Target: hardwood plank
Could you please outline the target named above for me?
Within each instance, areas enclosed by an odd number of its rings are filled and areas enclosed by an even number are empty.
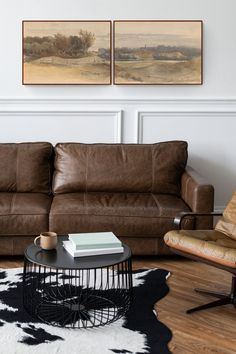
[[[224,271],[204,264],[191,261],[180,257],[172,256],[168,257],[133,257],[133,269],[144,268],[161,268],[170,271],[171,275],[167,282],[170,290],[167,296],[156,303],[155,308],[157,312],[159,320],[169,327],[173,334],[169,347],[173,354],[236,354],[236,311],[232,305],[228,305],[199,312],[187,315],[185,311],[189,308],[215,300],[213,297],[205,296],[198,294],[193,291],[194,287],[223,291],[228,292],[230,288],[231,275]],[[6,268],[22,267],[23,263],[23,257],[0,257],[0,268]]]
[[[226,272],[204,264],[195,262],[178,257],[166,258],[168,257],[156,257],[155,261],[151,259],[134,260],[134,266],[155,267],[163,268],[170,271],[171,275],[168,280],[168,284],[170,291],[168,295],[157,303],[155,307],[158,314],[158,318],[172,330],[173,336],[169,346],[170,350],[175,354],[197,354],[236,354],[235,308],[231,305],[215,308],[188,315],[185,313],[186,309],[215,300],[214,298],[195,293],[192,288],[197,287],[228,292],[231,284],[231,275]]]

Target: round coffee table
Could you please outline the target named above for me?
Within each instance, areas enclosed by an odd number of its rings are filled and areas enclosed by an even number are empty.
[[[32,243],[25,251],[23,282],[23,304],[28,313],[34,317],[48,324],[61,327],[76,328],[89,328],[104,325],[112,322],[118,319],[126,313],[130,306],[132,298],[132,273],[131,252],[128,246],[124,245],[124,253],[120,254],[115,254],[73,258],[62,246],[62,240],[66,240],[66,237],[59,237],[58,245],[56,249],[51,251],[42,250]]]

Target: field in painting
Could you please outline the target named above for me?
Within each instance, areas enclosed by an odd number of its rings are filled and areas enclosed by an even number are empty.
[[[24,63],[24,77],[25,83],[52,84],[50,83],[59,84],[79,84],[77,83],[95,84],[99,83],[104,84],[110,84],[110,62],[105,60],[99,60],[96,55],[78,59],[66,59],[54,57],[46,57],[42,59]]]
[[[148,59],[132,61],[115,61],[115,82],[119,84],[125,83],[134,84],[180,84],[197,84],[201,82],[201,58],[197,57],[190,60],[162,60]]]

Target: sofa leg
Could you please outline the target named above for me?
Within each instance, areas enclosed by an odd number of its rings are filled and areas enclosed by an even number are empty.
[[[207,295],[213,296],[219,299],[219,300],[214,301],[207,304],[202,305],[188,310],[185,312],[188,314],[198,311],[218,306],[221,306],[227,304],[233,304],[236,309],[236,277],[234,276],[233,275],[232,280],[231,290],[230,294],[219,293],[211,291],[199,289],[198,288],[194,289],[197,292],[202,294]]]

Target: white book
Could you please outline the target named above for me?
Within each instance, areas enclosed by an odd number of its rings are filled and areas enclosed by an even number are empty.
[[[81,250],[109,248],[116,248],[122,247],[122,244],[120,240],[111,232],[95,232],[91,233],[79,233],[69,234],[68,237],[71,242],[74,249],[75,250]]]
[[[123,246],[119,247],[105,248],[101,248],[82,250],[74,250],[74,248],[72,243],[69,239],[68,241],[63,241],[63,246],[66,250],[69,253],[74,257],[92,256],[97,255],[102,255],[119,253],[123,253],[124,251],[124,250]]]

